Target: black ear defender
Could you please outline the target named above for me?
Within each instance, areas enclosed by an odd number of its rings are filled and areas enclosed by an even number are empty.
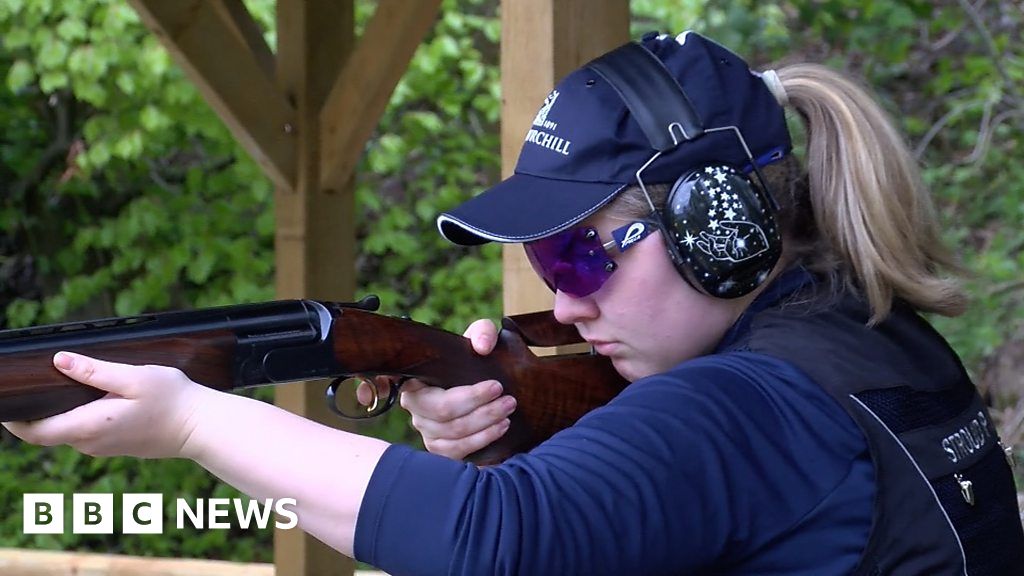
[[[685,92],[658,57],[639,44],[631,42],[594,60],[588,65],[615,89],[650,142],[655,154],[637,173],[637,182],[647,196],[641,173],[663,153],[713,132],[732,131],[749,159],[750,173],[739,167],[724,163],[708,163],[689,170],[676,180],[663,207],[655,207],[648,196],[654,219],[661,228],[673,264],[687,282],[701,293],[720,298],[735,298],[748,294],[765,282],[781,255],[782,239],[773,215],[778,208],[739,129],[734,126],[706,128]]]

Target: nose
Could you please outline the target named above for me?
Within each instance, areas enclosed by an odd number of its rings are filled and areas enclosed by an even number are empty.
[[[558,289],[555,293],[555,297],[553,313],[558,322],[564,324],[574,324],[579,322],[596,318],[598,314],[598,309],[594,300],[590,296],[582,297],[575,297],[565,293]]]

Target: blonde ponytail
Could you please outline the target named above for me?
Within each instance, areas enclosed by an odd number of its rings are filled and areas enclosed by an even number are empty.
[[[832,254],[819,254],[819,262],[831,261],[842,282],[864,294],[871,307],[871,324],[887,317],[895,297],[905,300],[919,310],[951,316],[962,313],[967,300],[957,280],[947,272],[959,270],[955,260],[942,244],[933,204],[920,178],[918,167],[901,135],[882,109],[864,89],[830,68],[812,64],[796,64],[776,70],[791,108],[800,114],[806,130],[806,163],[810,202],[819,248],[825,246]]]

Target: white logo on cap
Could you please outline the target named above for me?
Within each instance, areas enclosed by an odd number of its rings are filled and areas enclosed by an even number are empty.
[[[553,90],[546,98],[543,104],[537,113],[533,121],[533,125],[545,128],[551,130],[557,129],[557,124],[553,122],[549,122],[547,119],[549,112],[560,94],[557,90]]]
[[[548,116],[555,102],[561,93],[554,89],[547,97],[537,113],[533,122],[533,126],[545,129],[532,128],[526,136],[525,141],[559,153],[565,156],[569,156],[569,149],[571,142],[546,131],[557,131],[558,123],[548,120]]]

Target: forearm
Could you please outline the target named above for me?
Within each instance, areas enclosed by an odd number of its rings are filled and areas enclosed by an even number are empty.
[[[228,483],[254,498],[294,498],[300,528],[345,554],[352,556],[355,525],[361,503],[371,475],[388,444],[382,441],[329,428],[265,403],[243,397],[204,389],[199,407],[193,415],[193,432],[186,442],[183,455],[193,460]]]

